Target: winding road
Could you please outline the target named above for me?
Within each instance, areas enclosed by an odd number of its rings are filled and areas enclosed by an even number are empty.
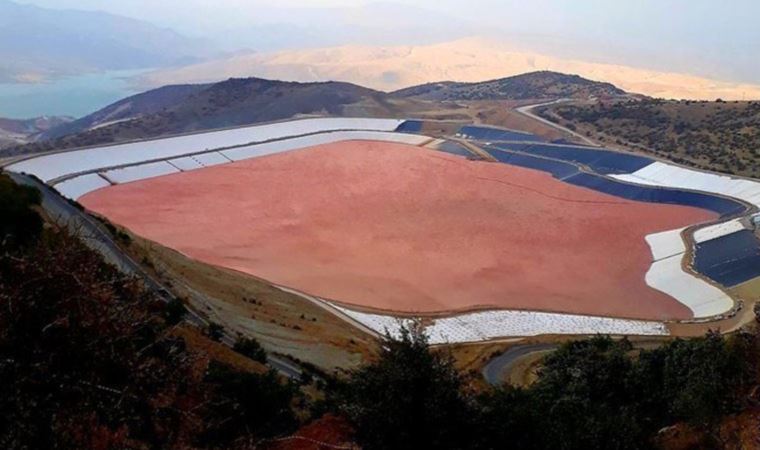
[[[490,360],[486,366],[482,370],[483,376],[488,383],[493,386],[498,386],[503,384],[516,363],[523,358],[534,353],[538,353],[550,351],[557,348],[558,344],[550,344],[543,343],[539,344],[525,344],[515,346],[498,356]]]
[[[515,109],[517,112],[529,118],[533,119],[562,132],[567,133],[581,140],[584,144],[595,147],[599,147],[599,145],[581,134],[564,127],[558,124],[543,118],[533,113],[532,110],[539,107],[561,103],[569,101],[568,99],[562,99],[544,103],[527,105]]]

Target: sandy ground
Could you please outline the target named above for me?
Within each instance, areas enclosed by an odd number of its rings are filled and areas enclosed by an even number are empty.
[[[251,274],[270,281],[344,303],[383,310],[426,313],[484,308],[513,308],[652,319],[689,319],[690,311],[675,300],[648,287],[643,280],[652,258],[644,236],[650,233],[677,228],[714,218],[710,213],[693,208],[632,202],[558,182],[545,173],[499,164],[471,161],[407,145],[372,142],[343,142],[111,187],[88,194],[80,203],[141,235],[207,263]]]
[[[560,139],[574,140],[572,136],[568,133],[564,133],[554,127],[545,124],[537,120],[527,117],[516,110],[517,107],[535,104],[539,99],[527,101],[508,101],[492,102],[486,101],[476,102],[472,102],[472,106],[478,110],[476,118],[479,122],[487,124],[493,124],[507,128],[528,132],[550,141]]]
[[[541,70],[548,70],[579,75],[593,80],[609,82],[627,91],[657,97],[713,100],[717,98],[736,100],[747,98],[760,98],[760,85],[716,80],[687,74],[657,71],[628,66],[562,58],[518,49],[508,43],[482,38],[468,38],[448,42],[414,46],[349,46],[292,50],[269,53],[252,52],[187,66],[156,71],[140,77],[144,86],[153,87],[169,84],[219,81],[232,77],[256,77],[306,82],[335,80],[350,82],[372,88],[389,91],[425,83],[445,81],[479,82]]]

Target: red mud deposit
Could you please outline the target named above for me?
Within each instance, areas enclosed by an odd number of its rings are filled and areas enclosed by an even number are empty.
[[[634,202],[563,183],[542,172],[497,163],[477,162],[404,144],[358,141],[347,141],[105,188],[79,199],[84,206],[137,233],[205,263],[226,267],[321,297],[366,308],[404,312],[444,312],[483,308],[526,309],[648,319],[691,318],[691,311],[668,296],[646,286],[644,278],[653,258],[644,237],[651,233],[678,228],[712,219],[715,214],[695,208]]]

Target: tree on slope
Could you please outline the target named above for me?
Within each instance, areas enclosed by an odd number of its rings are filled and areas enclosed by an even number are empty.
[[[380,358],[374,363],[358,370],[353,374],[345,389],[342,405],[343,412],[354,424],[359,442],[365,450],[416,449],[458,449],[467,448],[472,438],[471,418],[473,410],[468,395],[464,394],[462,379],[449,356],[430,350],[427,339],[418,323],[402,329],[399,339],[386,337],[383,343]]]

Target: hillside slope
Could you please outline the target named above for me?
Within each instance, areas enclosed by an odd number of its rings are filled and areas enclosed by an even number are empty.
[[[616,146],[633,151],[651,153],[670,160],[699,168],[752,177],[760,177],[760,102],[700,102],[645,99],[640,101],[585,102],[554,105],[540,109],[539,113],[545,118],[561,124],[605,144]]]
[[[173,107],[182,102],[192,95],[200,92],[210,85],[174,85],[156,89],[129,97],[119,101],[89,115],[61,126],[51,129],[40,135],[40,140],[49,140],[99,127],[148,115],[158,113]]]
[[[320,115],[370,117],[403,117],[410,101],[391,99],[387,94],[347,83],[332,82],[318,83],[295,83],[250,78],[246,79],[232,79],[211,85],[173,86],[158,89],[120,101],[88,116],[47,133],[49,140],[1,151],[0,156],[6,156],[138,139],[143,139],[165,135],[273,121],[308,115]]]
[[[586,79],[576,75],[570,75],[548,71],[540,71],[479,83],[463,83],[451,82],[431,83],[396,91],[392,95],[396,97],[407,98],[411,97],[428,100],[513,100],[561,98],[617,97],[626,95],[626,92],[609,83],[598,82]]]
[[[127,98],[80,119],[45,132],[33,144],[0,150],[0,157],[124,141],[288,119],[301,116],[330,116],[424,118],[517,127],[526,126],[524,117],[507,113],[509,107],[530,101],[571,97],[583,100],[594,98],[632,98],[628,94],[611,84],[592,81],[577,76],[543,71],[481,83],[458,83],[446,82],[419,86],[389,94],[345,82],[326,82],[306,83],[275,81],[256,78],[234,79],[212,84],[166,86]],[[529,127],[533,132],[544,133]]]
[[[62,127],[74,119],[69,117],[46,116],[36,118],[19,120],[13,119],[0,118],[0,148],[22,144],[38,139],[43,134],[49,130],[59,127]]]

